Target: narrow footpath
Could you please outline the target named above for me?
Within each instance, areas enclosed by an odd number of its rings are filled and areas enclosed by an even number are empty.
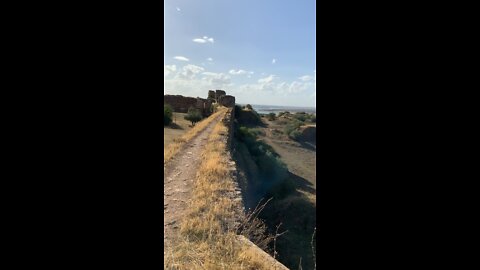
[[[164,247],[168,247],[173,241],[178,234],[180,223],[185,214],[189,199],[190,199],[194,181],[196,177],[197,170],[201,162],[201,154],[213,129],[224,114],[220,114],[217,118],[212,121],[208,126],[195,137],[185,144],[182,148],[168,163],[164,165]]]

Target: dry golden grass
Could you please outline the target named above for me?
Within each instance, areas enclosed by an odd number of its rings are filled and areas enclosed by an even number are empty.
[[[186,133],[179,138],[174,139],[172,144],[168,145],[164,150],[164,164],[171,160],[171,159],[182,147],[185,143],[189,141],[193,138],[200,132],[204,130],[217,116],[226,112],[227,108],[223,107],[218,107],[218,111],[207,118],[203,120],[198,123],[191,129]]]
[[[233,223],[239,205],[226,195],[234,192],[234,181],[231,177],[229,171],[227,144],[226,138],[228,130],[223,121],[219,121],[214,128],[208,139],[206,146],[202,154],[203,161],[198,170],[187,215],[180,225],[181,240],[175,242],[175,247],[165,247],[166,251],[164,258],[164,269],[176,269],[180,270],[187,269],[207,269],[211,270],[230,269],[271,269],[251,248],[238,241],[236,229]],[[231,112],[231,108],[220,112],[225,117]]]

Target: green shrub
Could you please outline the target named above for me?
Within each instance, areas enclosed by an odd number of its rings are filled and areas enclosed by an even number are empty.
[[[164,126],[169,125],[172,121],[173,113],[173,109],[170,105],[166,104],[164,104]]]
[[[250,127],[249,132],[255,135],[255,137],[260,136],[258,135],[264,136],[266,135],[264,130],[263,130],[259,128],[251,128]]]
[[[307,115],[304,113],[296,113],[293,117],[298,120],[302,122],[305,122],[306,118],[307,120]]]
[[[293,130],[288,136],[292,139],[294,140],[298,140],[300,138],[301,134],[301,132],[297,130]]]
[[[270,121],[274,121],[276,118],[276,117],[275,113],[270,113],[267,115],[267,119]]]
[[[184,120],[185,119],[191,122],[193,127],[198,121],[202,120],[202,116],[199,110],[196,109],[192,107],[191,108],[190,107],[186,116],[184,116]]]
[[[293,132],[293,131],[298,129],[303,123],[300,121],[296,119],[293,119],[291,122],[286,125],[284,129],[284,133],[288,135]]]

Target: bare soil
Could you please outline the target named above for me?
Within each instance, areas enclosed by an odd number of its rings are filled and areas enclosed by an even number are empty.
[[[279,135],[273,130],[282,130],[285,126],[275,121],[264,121],[267,125],[267,127],[263,128],[265,132],[265,136],[260,136],[259,138],[264,140],[267,144],[271,145],[280,156],[281,160],[286,163],[289,171],[309,181],[316,190],[316,145],[312,143],[302,143],[296,142],[283,135]]]
[[[197,170],[201,162],[201,154],[207,142],[208,137],[216,124],[220,120],[222,115],[219,115],[216,119],[211,122],[208,126],[195,137],[185,144],[181,150],[164,166],[164,247],[170,246],[170,243],[174,243],[174,239],[178,235],[180,223],[185,214],[189,199],[191,198],[191,193],[194,181],[196,177]]]
[[[173,121],[175,122],[166,127],[164,127],[164,147],[165,147],[172,143],[174,138],[178,138],[180,137],[192,128],[189,121],[185,120],[184,117],[187,113],[178,113],[174,112],[173,115]]]

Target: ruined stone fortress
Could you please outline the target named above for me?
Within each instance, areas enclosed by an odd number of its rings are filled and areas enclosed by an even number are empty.
[[[189,108],[193,107],[201,111],[204,116],[210,115],[212,111],[212,105],[216,103],[222,105],[226,107],[235,107],[235,96],[226,95],[226,92],[223,90],[209,90],[207,100],[199,97],[195,98],[191,97],[186,97],[179,95],[164,95],[164,104],[167,104],[171,106],[175,112],[187,113]]]

